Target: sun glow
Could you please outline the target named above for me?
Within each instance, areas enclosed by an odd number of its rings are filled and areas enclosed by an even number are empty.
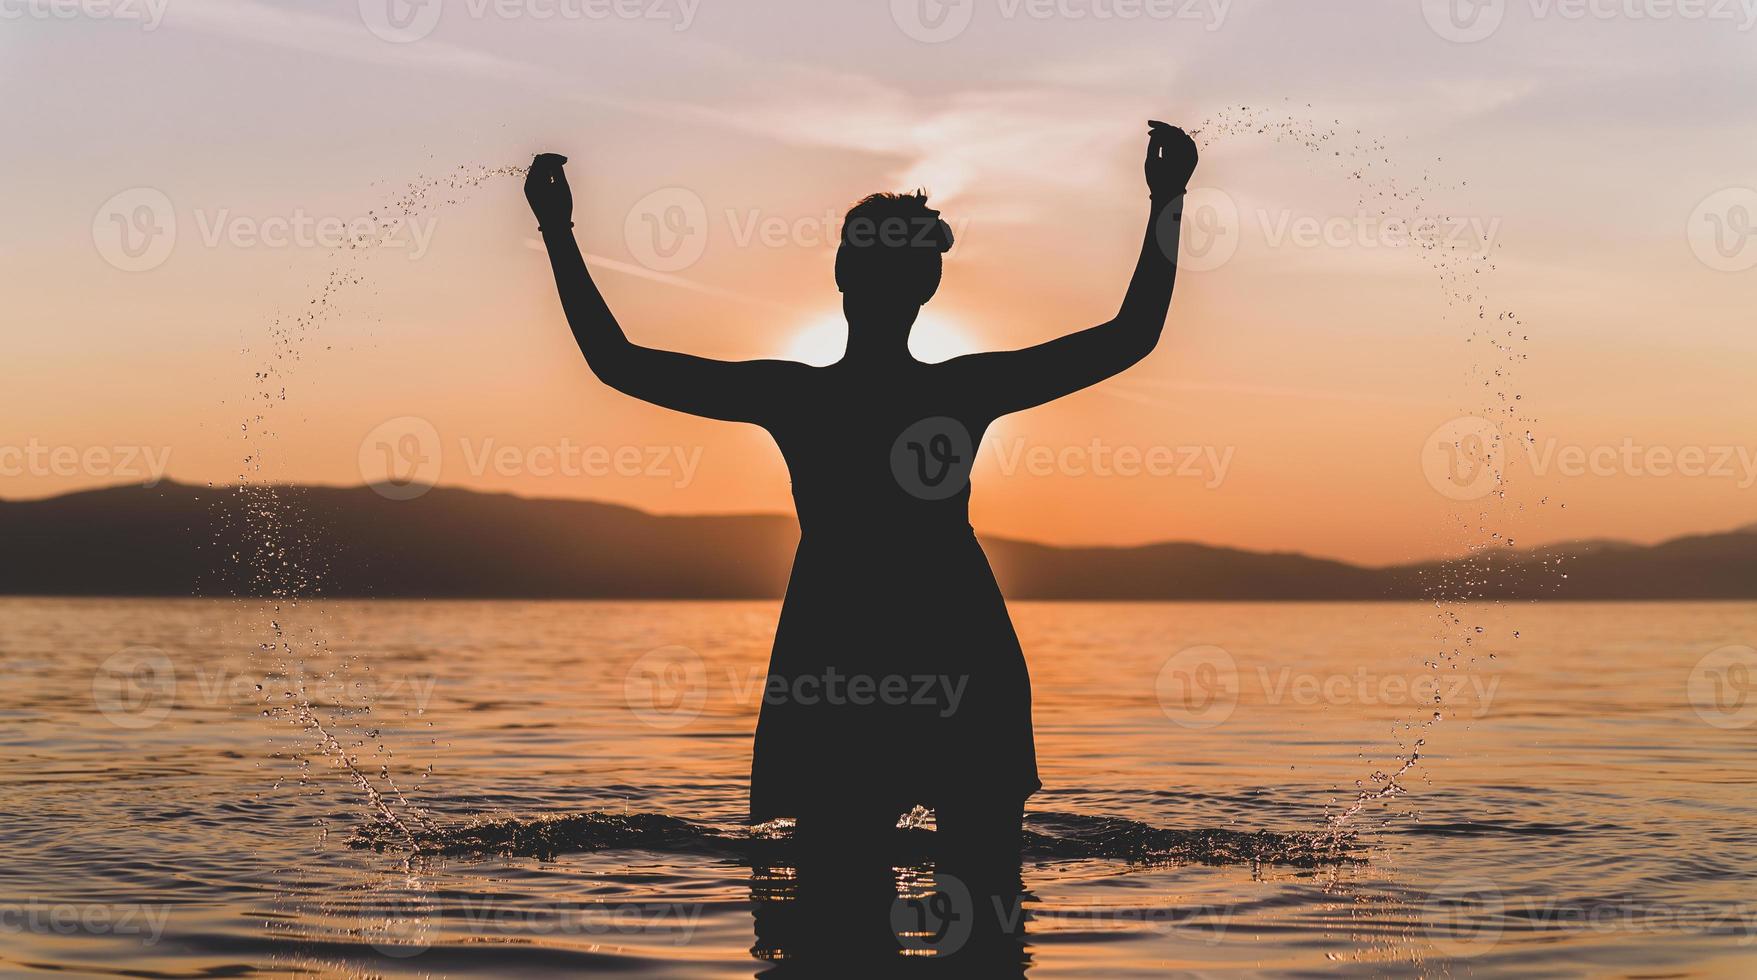
[[[783,354],[785,358],[817,366],[826,366],[840,360],[846,349],[848,327],[841,315],[827,314],[810,322],[796,334]],[[980,350],[965,333],[945,317],[924,313],[910,332],[910,352],[921,361],[935,363]]]

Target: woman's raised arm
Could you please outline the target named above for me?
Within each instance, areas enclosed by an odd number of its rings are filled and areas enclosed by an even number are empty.
[[[1150,140],[1145,167],[1151,197],[1147,224],[1138,261],[1118,314],[1108,322],[1026,349],[969,355],[947,362],[947,369],[959,372],[961,384],[996,417],[1036,406],[1090,386],[1124,370],[1151,353],[1159,340],[1173,293],[1183,197],[1197,161],[1196,144],[1180,129],[1155,121],[1150,123]]]
[[[591,277],[572,233],[572,196],[564,171],[565,157],[545,153],[533,159],[524,190],[538,222],[549,255],[562,306],[579,347],[594,375],[612,388],[645,401],[693,415],[733,421],[760,422],[770,417],[785,392],[808,367],[794,362],[767,360],[733,362],[716,360],[635,345],[628,339]]]

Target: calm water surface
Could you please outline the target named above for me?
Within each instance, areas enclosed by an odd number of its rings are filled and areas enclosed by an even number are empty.
[[[282,607],[225,600],[0,600],[0,840],[0,972],[177,976],[276,974],[503,975],[614,970],[629,974],[747,976],[785,969],[788,935],[769,926],[791,897],[785,854],[741,839],[748,756],[777,603],[318,602]],[[1032,800],[1023,925],[1028,975],[1480,975],[1747,976],[1757,971],[1757,682],[1740,647],[1757,638],[1757,604],[1559,604],[1438,608],[1420,604],[1019,604],[1013,610],[1032,670],[1043,791]],[[956,927],[904,938],[927,954],[884,964],[908,972],[959,965]],[[931,868],[904,864],[895,911],[935,924]],[[1345,848],[1316,837],[1363,792],[1374,796],[1341,825],[1357,835]],[[942,758],[909,764],[982,765],[946,745]],[[1390,782],[1413,747],[1420,762]]]

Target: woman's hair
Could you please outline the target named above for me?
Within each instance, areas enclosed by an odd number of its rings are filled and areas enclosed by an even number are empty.
[[[836,265],[837,284],[844,293],[884,291],[924,304],[937,290],[942,274],[942,256],[954,243],[950,227],[939,217],[940,212],[927,207],[927,193],[919,190],[910,194],[880,193],[867,196],[846,213]]]

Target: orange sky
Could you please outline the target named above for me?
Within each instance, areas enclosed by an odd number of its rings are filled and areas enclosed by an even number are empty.
[[[778,454],[758,429],[675,416],[608,391],[591,379],[566,330],[515,179],[496,178],[416,216],[383,247],[340,257],[316,229],[384,212],[417,175],[523,163],[540,148],[571,155],[579,237],[613,306],[636,341],[723,357],[832,355],[837,298],[831,279],[833,216],[867,191],[926,186],[959,233],[942,290],[923,319],[921,356],[1024,345],[1107,319],[1121,299],[1145,215],[1139,160],[1146,120],[1297,120],[1296,130],[1210,124],[1198,182],[1209,206],[1159,351],[1120,379],[997,425],[975,476],[978,529],[1062,543],[1128,543],[1169,538],[1387,562],[1459,550],[1500,531],[1524,545],[1575,537],[1657,538],[1757,521],[1751,330],[1757,244],[1738,237],[1757,139],[1748,119],[1752,34],[1733,22],[1548,17],[1514,4],[1491,37],[1449,41],[1411,3],[1358,3],[1347,13],[1244,0],[1161,19],[1034,17],[1009,4],[973,2],[965,29],[934,44],[883,4],[690,5],[632,21],[506,16],[449,5],[430,34],[406,41],[375,35],[361,3],[178,0],[153,28],[96,17],[8,21],[0,69],[26,98],[0,105],[7,173],[0,279],[9,303],[0,367],[0,497],[20,499],[142,478],[155,459],[182,482],[264,479],[357,484],[385,444],[420,446],[446,484],[623,502],[662,512],[787,510],[787,482]],[[1500,412],[1516,398],[1536,442],[1509,463],[1506,501],[1434,483],[1433,434],[1453,418]],[[1376,203],[1407,190],[1388,217],[1450,216],[1452,258],[1396,242]],[[273,321],[309,311],[334,269],[350,272],[322,319],[288,340],[271,334]],[[123,235],[161,226],[165,207],[177,224],[161,255],[122,248]]]

